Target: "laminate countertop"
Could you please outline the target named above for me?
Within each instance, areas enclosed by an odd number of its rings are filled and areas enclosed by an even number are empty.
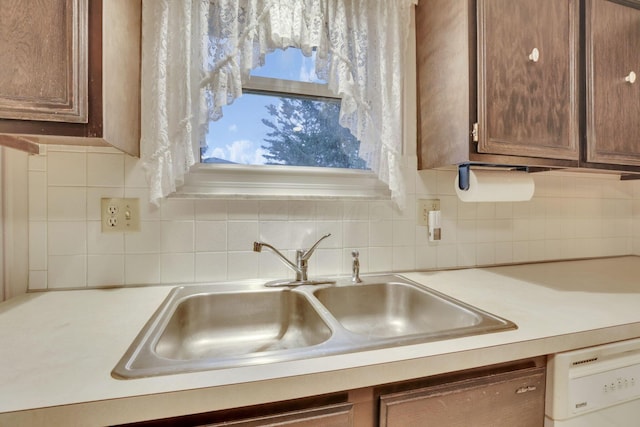
[[[112,378],[111,371],[143,327],[171,290],[171,285],[95,290],[56,291],[26,294],[0,304],[0,426],[39,425],[106,425],[169,417],[264,403],[366,387],[571,350],[611,342],[640,337],[640,257],[624,257],[456,270],[401,273],[407,278],[516,323],[518,328],[514,330],[426,343],[261,365],[127,380]]]

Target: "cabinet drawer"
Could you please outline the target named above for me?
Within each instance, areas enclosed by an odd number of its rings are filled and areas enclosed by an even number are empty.
[[[380,426],[387,427],[431,426],[446,427],[468,427],[473,419],[472,425],[476,427],[499,427],[503,426],[542,427],[544,420],[545,367],[536,367],[516,371],[480,377],[429,387],[385,395],[380,397]]]
[[[353,425],[353,405],[348,403],[326,406],[318,408],[308,409],[267,416],[222,423],[208,424],[207,427],[225,426],[242,427],[275,426],[316,427],[347,427]]]

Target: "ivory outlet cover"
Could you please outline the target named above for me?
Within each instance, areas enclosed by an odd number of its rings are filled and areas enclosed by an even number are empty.
[[[102,232],[136,232],[140,231],[140,211],[138,198],[101,198],[101,216]]]

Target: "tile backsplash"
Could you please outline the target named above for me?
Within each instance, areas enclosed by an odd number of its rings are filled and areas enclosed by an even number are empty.
[[[293,275],[272,253],[252,253],[252,242],[259,239],[268,242],[293,258],[295,249],[309,246],[324,233],[333,233],[320,246],[310,261],[310,275],[350,274],[351,249],[360,249],[361,272],[401,271],[485,265],[557,259],[634,254],[640,251],[640,182],[618,181],[616,176],[554,172],[535,174],[536,192],[531,202],[505,203],[463,203],[458,200],[453,189],[454,171],[415,171],[415,164],[409,168],[408,204],[404,211],[397,210],[390,201],[275,201],[196,199],[166,199],[158,209],[147,203],[148,189],[140,162],[115,150],[64,146],[48,146],[43,154],[29,157],[29,286],[30,290],[146,284],[219,281],[261,277],[266,279],[288,277]],[[127,233],[101,233],[100,201],[102,197],[140,197],[141,232]],[[416,225],[416,201],[420,198],[440,198],[442,213],[442,241],[428,243],[426,227]]]

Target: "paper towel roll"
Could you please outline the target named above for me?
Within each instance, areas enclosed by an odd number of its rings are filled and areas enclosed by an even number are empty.
[[[469,174],[469,189],[466,191],[459,188],[457,174],[455,180],[455,190],[460,200],[467,202],[492,202],[527,201],[531,199],[535,190],[535,186],[533,178],[529,173],[521,171],[471,170]]]

